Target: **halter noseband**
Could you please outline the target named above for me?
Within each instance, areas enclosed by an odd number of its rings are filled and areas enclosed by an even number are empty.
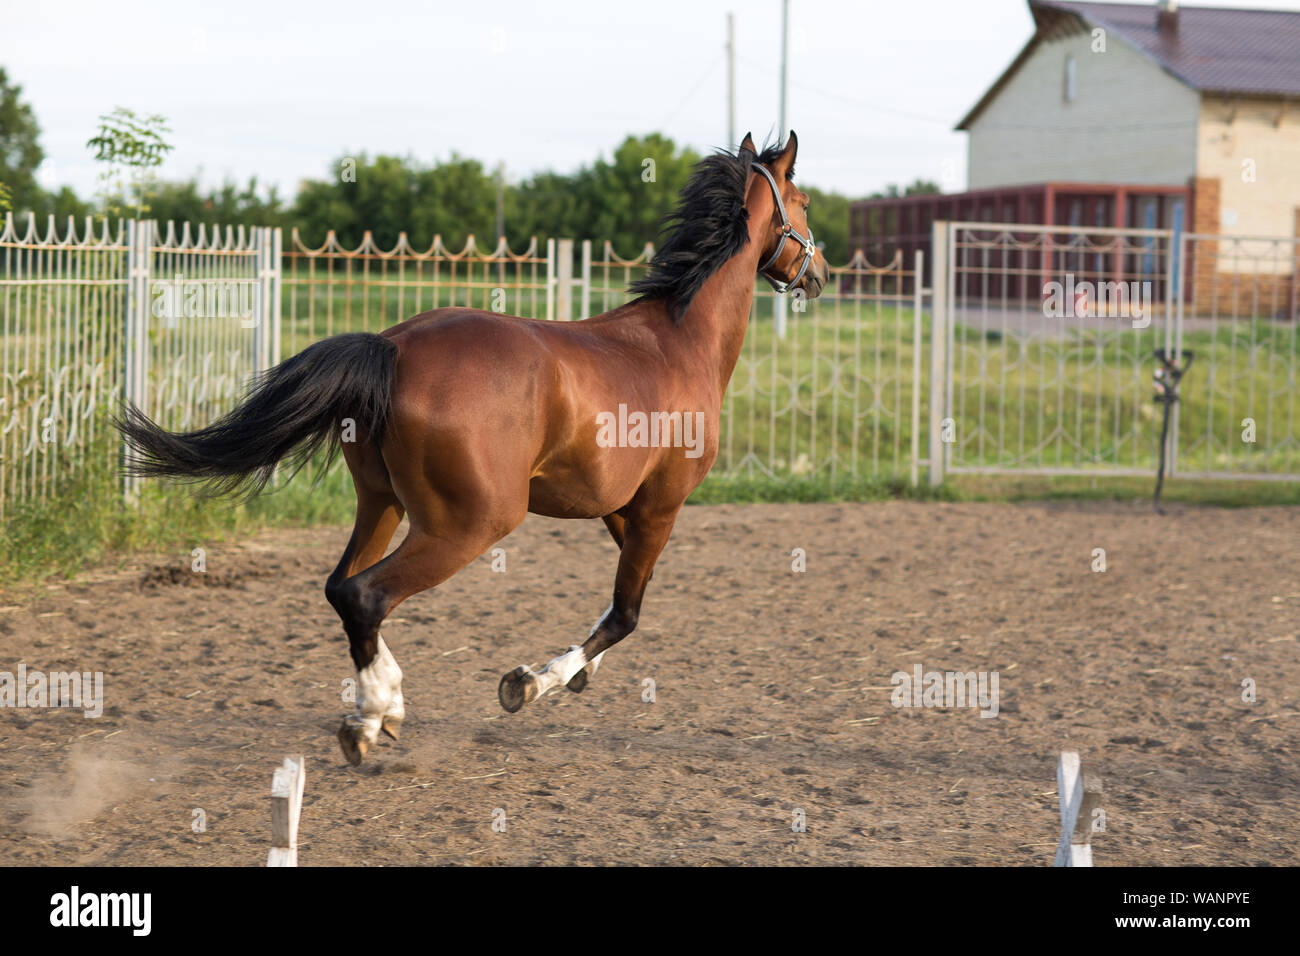
[[[801,281],[817,251],[810,226],[806,237],[799,234],[792,225],[785,208],[776,182],[771,172],[758,162],[751,162],[752,167],[762,173],[769,183],[782,221],[781,238],[768,260],[760,266],[758,271],[771,285],[775,292],[782,294],[787,292]],[[803,247],[803,258],[797,273],[791,281],[785,282],[768,275],[765,271],[775,264],[784,248],[787,239],[793,239]]]

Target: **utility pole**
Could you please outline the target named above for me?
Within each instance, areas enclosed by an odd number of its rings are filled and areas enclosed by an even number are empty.
[[[727,141],[729,149],[737,147],[735,128],[734,99],[735,90],[734,73],[734,14],[728,11],[727,18],[727,126],[728,137]]]
[[[786,114],[788,75],[788,30],[789,0],[782,0],[781,67],[781,79],[779,109],[779,119],[778,142],[783,142],[787,135]]]
[[[496,234],[499,242],[504,235],[504,162],[499,160],[495,175],[496,197]]]
[[[788,135],[786,123],[786,113],[788,74],[788,38],[789,0],[782,0],[781,67],[778,143],[783,143]],[[786,298],[779,294],[774,297],[773,306],[774,329],[778,338],[784,339],[787,333]]]

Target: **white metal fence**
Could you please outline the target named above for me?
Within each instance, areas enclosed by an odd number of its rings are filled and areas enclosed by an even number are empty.
[[[1300,474],[1296,413],[1297,252],[1294,238],[1245,239],[1171,232],[965,222],[935,224],[932,289],[923,285],[924,260],[870,263],[860,254],[833,271],[822,297],[790,311],[783,335],[773,325],[774,293],[758,284],[747,337],[724,404],[718,473],[738,478],[804,479],[836,485],[861,480],[912,480],[927,464],[933,484],[949,473],[1150,474],[1156,467],[1161,410],[1151,396],[1155,349],[1192,350],[1197,358],[1184,382],[1168,448],[1171,474],[1295,480]],[[272,228],[196,229],[138,221],[39,230],[30,218],[21,230],[6,217],[0,251],[0,515],[23,501],[40,501],[92,464],[116,468],[123,453],[105,423],[123,397],[170,429],[196,428],[233,406],[252,375],[328,334],[385,328],[421,311],[456,304],[560,321],[605,312],[627,301],[627,287],[647,269],[653,248],[624,259],[606,242],[534,239],[518,253],[506,243],[450,251],[438,237],[426,251],[413,248],[404,235],[386,251],[369,236],[349,250],[331,233],[319,248]],[[1138,291],[1121,300],[1116,282]]]
[[[205,423],[233,405],[254,372],[270,365],[279,348],[279,231],[267,228],[213,230],[165,227],[146,221],[67,223],[62,236],[52,218],[42,232],[30,216],[21,230],[8,215],[0,239],[0,515],[22,502],[43,501],[65,482],[79,478],[95,462],[114,470],[124,454],[106,423],[125,397],[171,429],[191,428]]]

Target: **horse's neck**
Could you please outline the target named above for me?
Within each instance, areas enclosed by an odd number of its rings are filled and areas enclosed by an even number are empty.
[[[761,252],[761,231],[751,225],[750,239],[738,254],[724,264],[702,286],[681,321],[682,326],[698,337],[700,348],[705,349],[718,373],[718,397],[725,391],[741,353],[752,305],[759,256]]]

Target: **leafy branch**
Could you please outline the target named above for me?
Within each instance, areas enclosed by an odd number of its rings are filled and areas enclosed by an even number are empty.
[[[106,164],[99,177],[101,187],[99,192],[105,215],[119,213],[124,205],[132,205],[136,219],[149,211],[147,200],[152,193],[154,182],[152,170],[161,165],[167,153],[175,148],[164,139],[163,134],[172,132],[163,116],[155,114],[141,116],[128,109],[116,107],[111,114],[100,115],[98,133],[87,142],[87,147],[93,150],[95,160]]]

